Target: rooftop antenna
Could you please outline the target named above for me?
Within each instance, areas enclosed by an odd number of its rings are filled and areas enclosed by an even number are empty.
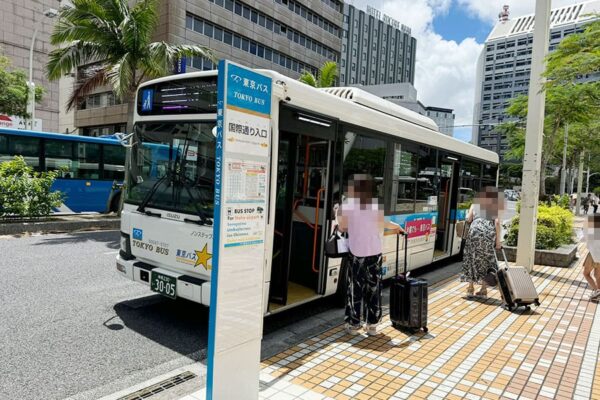
[[[504,22],[508,21],[509,15],[509,5],[504,5],[503,8],[503,10],[498,14],[499,22],[505,23]]]

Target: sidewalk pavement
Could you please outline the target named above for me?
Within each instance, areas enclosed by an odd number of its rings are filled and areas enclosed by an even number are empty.
[[[580,246],[580,259],[572,268],[536,267],[533,279],[540,294],[541,306],[530,311],[509,312],[502,308],[498,290],[492,290],[487,300],[465,300],[465,285],[452,278],[431,287],[429,299],[429,333],[409,336],[393,328],[388,317],[384,317],[379,335],[371,337],[364,335],[348,336],[341,325],[297,345],[264,361],[260,377],[260,399],[278,400],[295,399],[573,399],[600,399],[600,306],[584,298],[589,291],[581,273],[581,263],[587,250]],[[205,399],[204,389],[182,398],[186,400]]]

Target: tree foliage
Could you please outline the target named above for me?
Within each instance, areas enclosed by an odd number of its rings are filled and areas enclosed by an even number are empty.
[[[569,137],[567,160],[569,166],[577,166],[581,152],[600,153],[600,82],[588,79],[590,75],[597,74],[600,69],[600,19],[587,24],[584,32],[570,35],[561,41],[556,50],[548,55],[544,76],[547,80],[544,86],[546,93],[544,128],[544,137],[542,157],[542,168],[540,180],[540,193],[544,194],[546,166],[554,164],[559,165],[562,159],[564,130],[568,125]],[[523,158],[525,146],[525,122],[527,115],[527,96],[522,96],[513,100],[507,110],[507,114],[519,122],[504,124],[499,127],[507,133],[510,148],[508,158],[518,162]]]
[[[568,208],[564,208],[563,204],[565,200],[560,200],[561,204],[554,203],[550,205],[539,203],[538,210],[536,236],[536,243],[535,248],[545,250],[554,249],[562,245],[572,243],[573,221],[573,215]],[[505,239],[506,246],[516,246],[518,242],[519,222],[519,215],[516,215],[511,221]],[[568,196],[566,200],[568,203]]]
[[[53,192],[49,189],[59,173],[55,171],[51,172],[38,173],[33,171],[32,167],[27,165],[23,157],[19,156],[15,156],[13,160],[0,163],[0,218],[29,218],[46,216],[50,214],[54,208],[59,207],[62,202],[62,194],[59,192]]]
[[[316,77],[312,73],[305,71],[300,75],[299,81],[314,87],[320,88],[324,88],[334,86],[336,79],[338,75],[338,70],[337,63],[332,61],[326,61],[320,69]]]
[[[21,70],[11,70],[11,62],[7,57],[0,55],[0,114],[12,115],[24,118],[28,118],[27,106],[30,98],[30,92],[25,72]],[[35,92],[35,102],[41,102],[44,91],[42,87],[36,85]]]
[[[547,58],[547,65],[544,75],[547,79],[546,87],[571,85],[582,77],[600,72],[600,14],[595,15],[596,20],[587,24],[586,28],[583,33],[570,35],[562,40],[555,51],[549,54]]]
[[[68,107],[72,108],[84,97],[100,86],[109,84],[119,98],[130,103],[130,115],[133,111],[132,104],[136,88],[145,80],[167,75],[181,57],[200,56],[215,60],[209,49],[202,46],[184,44],[178,45],[152,41],[158,22],[157,0],[141,0],[133,2],[126,0],[71,0],[72,7],[62,8],[50,39],[52,44],[59,47],[51,52],[47,66],[47,73],[50,80],[55,80],[81,66],[90,64],[89,68],[78,75],[80,79],[69,100]]]

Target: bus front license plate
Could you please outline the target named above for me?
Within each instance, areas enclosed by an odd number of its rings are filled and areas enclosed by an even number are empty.
[[[163,295],[172,299],[176,299],[176,278],[152,271],[151,276],[151,290]]]

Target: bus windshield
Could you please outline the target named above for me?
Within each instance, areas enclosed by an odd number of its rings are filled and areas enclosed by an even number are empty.
[[[131,155],[129,188],[127,190],[126,203],[136,204],[141,212],[146,207],[175,211],[199,216],[203,219],[212,218],[213,210],[215,154],[215,137],[212,133],[215,121],[187,122],[157,122],[137,123],[134,128],[134,137]]]

